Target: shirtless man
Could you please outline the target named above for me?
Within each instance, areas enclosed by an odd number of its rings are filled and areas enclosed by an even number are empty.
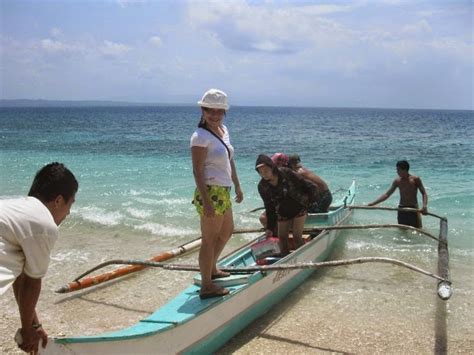
[[[418,209],[417,191],[419,190],[422,196],[423,203],[423,207],[418,211],[425,215],[427,214],[428,196],[421,180],[419,177],[409,174],[409,164],[406,160],[396,162],[396,166],[399,177],[394,180],[390,188],[376,200],[368,204],[368,206],[373,206],[388,199],[398,187],[400,191],[400,199],[399,208],[413,208]],[[412,212],[398,211],[398,223],[400,224],[412,226],[418,228],[422,228],[421,214]]]
[[[322,178],[315,174],[311,171],[302,166],[301,161],[299,155],[295,154],[290,156],[288,160],[288,167],[310,182],[315,185],[319,193],[318,199],[308,210],[309,213],[323,213],[328,212],[330,205],[332,202],[332,195],[330,191],[328,186]]]

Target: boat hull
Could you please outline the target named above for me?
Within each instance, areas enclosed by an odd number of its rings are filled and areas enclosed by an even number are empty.
[[[199,286],[193,285],[185,290],[172,301],[150,316],[132,327],[121,331],[92,336],[58,339],[49,342],[47,348],[40,354],[144,354],[209,353],[218,349],[233,336],[267,311],[302,283],[313,273],[315,269],[298,269],[294,270],[277,270],[263,273],[259,272],[249,275],[247,283],[228,287],[231,293],[223,298],[199,299]],[[329,231],[325,230],[306,244],[278,262],[293,264],[312,261],[324,261],[334,249],[338,235],[336,230]],[[327,214],[308,215],[308,226],[341,224],[350,217],[352,211],[341,204],[340,208]],[[221,260],[220,265],[244,266],[240,263],[250,258],[248,246]],[[350,201],[343,203],[354,204],[355,187],[353,183],[350,190]]]

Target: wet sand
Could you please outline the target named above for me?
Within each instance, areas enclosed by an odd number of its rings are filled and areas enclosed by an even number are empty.
[[[436,295],[436,281],[389,265],[370,264],[336,268],[318,271],[305,283],[269,312],[246,328],[219,350],[217,354],[284,353],[385,353],[395,354],[404,353],[428,354],[435,353],[474,353],[474,313],[472,309],[474,302],[474,278],[472,274],[472,262],[463,263],[455,262],[451,264],[452,277],[455,282],[454,295],[449,302],[441,302]],[[118,329],[128,326],[147,316],[175,295],[190,282],[194,273],[149,270],[95,288],[64,295],[54,294],[54,290],[90,267],[108,259],[125,256],[119,250],[126,250],[128,258],[150,256],[181,243],[171,239],[165,241],[150,237],[145,246],[137,243],[134,236],[99,237],[93,240],[85,233],[66,236],[59,240],[52,255],[68,256],[61,260],[53,260],[50,271],[44,280],[42,295],[37,309],[44,327],[50,335],[83,335]],[[12,338],[20,323],[12,290],[10,290],[0,298],[0,354],[20,354]],[[195,263],[197,257],[197,253],[175,260],[179,262]],[[237,247],[240,241],[235,239],[228,246],[225,253]],[[344,257],[344,251],[339,251],[332,258]],[[95,248],[88,252],[86,261],[84,250],[89,250],[92,244]],[[120,247],[113,247],[119,240]]]

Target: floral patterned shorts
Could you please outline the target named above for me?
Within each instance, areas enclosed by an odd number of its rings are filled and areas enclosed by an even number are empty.
[[[232,207],[230,195],[230,187],[220,186],[210,185],[212,186],[207,185],[208,194],[214,208],[216,215],[224,215],[225,212]],[[202,202],[201,195],[198,189],[196,187],[194,194],[194,198],[192,202],[195,206],[197,211],[200,216],[204,216],[204,211]]]

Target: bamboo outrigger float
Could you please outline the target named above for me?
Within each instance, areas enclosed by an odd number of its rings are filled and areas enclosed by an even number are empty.
[[[370,262],[384,262],[406,267],[439,280],[438,293],[442,299],[448,299],[451,294],[451,283],[449,279],[447,241],[447,219],[441,219],[441,229],[439,239],[427,233],[429,237],[438,241],[439,248],[439,276],[400,261],[387,258],[361,258],[349,260],[323,262],[334,249],[340,230],[360,228],[357,225],[345,225],[355,208],[355,183],[353,183],[342,200],[336,202],[327,214],[308,214],[306,231],[308,243],[270,265],[256,265],[256,258],[251,249],[251,245],[264,240],[266,235],[262,235],[223,258],[219,263],[220,269],[231,272],[231,276],[217,281],[230,290],[227,296],[201,300],[199,296],[200,278],[198,274],[194,279],[194,283],[157,311],[129,328],[97,335],[87,336],[56,338],[51,338],[46,349],[40,348],[40,354],[141,354],[210,353],[218,349],[234,335],[267,311],[310,276],[316,268]],[[114,260],[100,265],[78,277],[74,282],[81,282],[80,279],[92,271],[109,264],[131,264],[135,266],[154,266],[172,270],[199,271],[196,265],[175,265],[152,261]],[[364,228],[391,228],[400,225],[371,225]],[[246,230],[256,232],[260,230]]]

